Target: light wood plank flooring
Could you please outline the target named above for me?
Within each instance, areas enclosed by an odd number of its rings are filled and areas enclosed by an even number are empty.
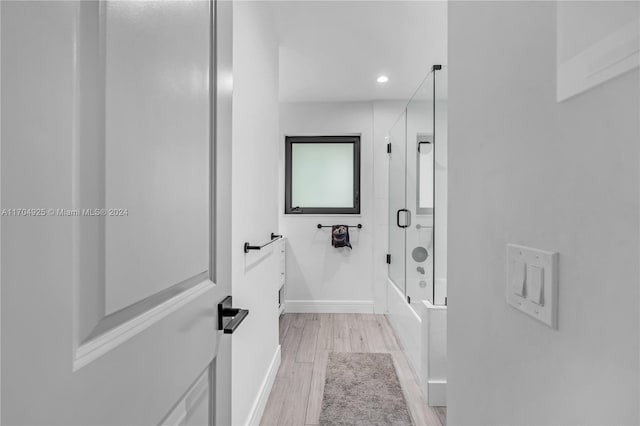
[[[432,408],[427,405],[420,389],[413,376],[406,358],[385,315],[363,314],[286,314],[280,317],[280,342],[282,346],[282,361],[261,422],[265,426],[293,426],[318,425],[324,388],[326,366],[329,352],[379,352],[392,354],[395,366],[413,422],[417,426],[442,426],[446,424],[446,408]]]

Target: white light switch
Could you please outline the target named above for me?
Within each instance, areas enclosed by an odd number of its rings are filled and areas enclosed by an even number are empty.
[[[527,265],[527,283],[529,291],[528,295],[528,299],[537,305],[544,306],[544,269],[540,267],[533,265]]]
[[[506,295],[507,303],[516,309],[544,323],[552,328],[557,328],[557,314],[558,282],[557,278],[558,260],[558,253],[517,245],[507,244],[507,276]]]
[[[525,263],[518,261],[514,261],[512,266],[513,270],[511,277],[511,284],[513,293],[521,297],[525,298],[527,293],[526,280],[526,267]]]

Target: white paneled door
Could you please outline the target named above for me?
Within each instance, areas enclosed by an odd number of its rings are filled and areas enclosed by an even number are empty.
[[[230,23],[229,5],[210,1],[3,1],[0,5],[1,29],[1,276],[1,424],[77,424],[81,425],[222,424],[229,418],[230,371],[229,340],[218,329],[217,304],[231,292],[226,263],[215,261],[225,242],[216,237],[215,228],[229,226],[219,200],[228,196],[214,184],[220,179],[218,150],[228,141],[230,98],[226,88],[216,84],[219,69],[231,67],[227,53],[216,59],[216,51],[229,52]],[[219,35],[215,22],[222,20],[224,33]]]

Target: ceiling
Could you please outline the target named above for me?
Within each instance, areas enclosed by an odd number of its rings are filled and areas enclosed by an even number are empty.
[[[280,100],[284,102],[317,101],[336,101],[407,100],[414,92],[433,64],[446,64],[447,3],[443,1],[297,1],[270,1],[276,28],[280,41]],[[375,79],[382,74],[389,76],[389,82],[381,85]]]

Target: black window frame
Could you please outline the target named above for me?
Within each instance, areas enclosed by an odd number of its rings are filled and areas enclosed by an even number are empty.
[[[341,214],[345,215],[356,214],[360,214],[361,210],[360,181],[361,145],[361,139],[359,135],[357,136],[285,136],[285,214]],[[353,169],[354,173],[353,180],[353,195],[354,207],[304,207],[292,206],[292,145],[298,143],[320,144],[325,143],[347,143],[353,145]]]

